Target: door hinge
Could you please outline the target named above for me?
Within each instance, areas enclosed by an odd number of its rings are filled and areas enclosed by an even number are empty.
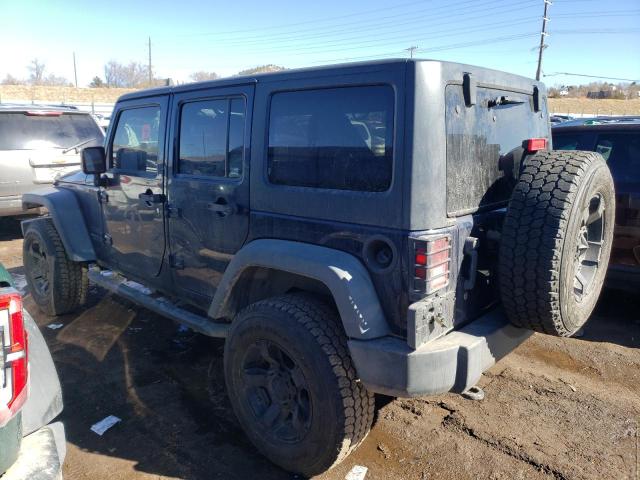
[[[112,236],[109,234],[107,233],[103,235],[103,239],[104,243],[110,246],[113,244]]]
[[[184,267],[184,262],[182,258],[179,255],[175,254],[170,254],[169,257],[169,263],[171,268],[178,269],[183,269]]]
[[[108,201],[108,195],[106,191],[104,190],[99,190],[97,194],[98,195],[98,199],[100,203],[107,203]]]
[[[181,210],[177,207],[173,205],[169,204],[167,206],[167,214],[169,218],[179,218],[181,215]]]

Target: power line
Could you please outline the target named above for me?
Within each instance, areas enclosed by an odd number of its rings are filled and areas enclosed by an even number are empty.
[[[601,79],[614,80],[634,82],[638,82],[638,79],[632,79],[612,77],[603,76],[595,75],[580,74],[565,72],[555,72],[550,74],[544,74],[544,77],[549,77],[561,75],[572,76]]]
[[[510,6],[520,5],[528,3],[536,3],[536,0],[526,0],[513,3],[509,0],[485,1],[481,3],[476,0],[466,0],[464,1],[452,2],[444,6],[427,8],[411,12],[407,12],[391,15],[385,15],[383,21],[377,18],[373,19],[351,21],[334,24],[328,27],[308,28],[286,32],[253,35],[216,41],[216,45],[223,44],[228,46],[239,44],[258,44],[267,41],[326,37],[343,32],[345,27],[352,29],[357,25],[365,23],[365,27],[358,27],[360,31],[378,29],[386,25],[402,25],[395,18],[410,16],[411,19],[403,24],[419,22],[421,19],[428,18],[432,20],[452,18],[454,13],[462,12],[454,16],[460,19],[473,14],[490,10],[502,9],[506,6],[495,5],[506,2]],[[199,36],[228,36],[218,32],[197,34]],[[443,9],[445,12],[437,15],[433,14]],[[469,4],[473,4],[469,7],[461,7]],[[487,4],[492,7],[486,8]],[[317,29],[320,33],[315,33]]]
[[[361,39],[363,32],[372,29],[368,27],[356,32],[349,32],[345,35],[339,35],[327,34],[296,36],[278,40],[272,43],[286,42],[288,44],[294,43],[293,49],[309,48],[296,45],[303,41],[307,41],[322,37],[333,35],[333,38],[322,43],[323,47],[333,44],[342,46],[347,42]],[[402,28],[398,29],[385,30],[385,35],[375,35],[375,41],[380,41],[386,39],[410,40],[417,36],[414,34],[406,34],[408,28]],[[458,15],[429,16],[430,20],[438,27],[453,24],[459,24],[461,19],[465,18],[465,14]],[[440,30],[428,30],[429,22],[426,23],[420,19],[405,23],[415,23],[415,21],[419,21],[423,30],[427,30],[429,34],[450,32],[457,31],[467,31],[471,28],[467,26],[456,29],[447,28]],[[224,45],[228,47],[238,46],[263,45],[264,41],[259,42],[216,42],[216,45]],[[496,14],[491,12],[481,15],[476,14],[476,11],[467,11],[465,13],[472,16],[474,20],[485,18],[496,18]],[[516,12],[520,13],[519,17],[522,18],[523,7],[516,7],[504,10],[501,6],[496,8],[501,9],[501,14]],[[487,22],[482,23],[484,29],[495,29],[493,22],[487,27]],[[392,37],[397,33],[406,33],[402,38]],[[272,46],[257,49],[263,51],[267,50],[272,51]],[[504,22],[510,26],[514,24],[510,18]],[[375,27],[376,33],[380,31],[382,25]],[[531,0],[525,0],[519,4],[531,3]],[[402,23],[390,24],[396,26],[404,25]],[[482,12],[494,9],[489,9],[478,10]],[[256,48],[251,48],[252,52],[256,52]],[[284,45],[283,49],[288,49]],[[450,18],[451,20],[445,21]]]

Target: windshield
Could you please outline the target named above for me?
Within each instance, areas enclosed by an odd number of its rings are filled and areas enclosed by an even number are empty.
[[[20,112],[15,113],[0,113],[0,150],[34,150],[52,148],[68,148],[87,140],[96,139],[83,145],[88,146],[102,145],[104,136],[102,130],[88,114],[81,114],[65,113],[57,116],[45,115],[31,115]]]

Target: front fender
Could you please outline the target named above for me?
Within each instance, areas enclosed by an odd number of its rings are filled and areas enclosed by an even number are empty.
[[[329,289],[336,304],[347,336],[354,339],[371,339],[388,335],[390,331],[374,287],[367,270],[357,258],[345,252],[321,246],[290,241],[269,239],[259,239],[251,242],[242,248],[234,257],[226,269],[210,306],[208,314],[213,318],[219,318],[225,310],[235,284],[245,269],[252,267],[264,267],[300,275],[320,281]]]
[[[23,194],[22,198],[23,208],[28,209],[42,206],[46,207],[60,236],[68,256],[70,260],[81,262],[94,261],[96,256],[80,206],[74,193],[67,189],[56,187],[49,187],[37,191]],[[29,223],[41,220],[36,218],[22,222],[22,229],[23,235]]]

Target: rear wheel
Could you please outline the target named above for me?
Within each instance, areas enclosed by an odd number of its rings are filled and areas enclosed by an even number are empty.
[[[310,476],[321,473],[344,459],[366,436],[372,423],[374,411],[374,398],[357,379],[348,351],[346,340],[334,310],[311,296],[292,294],[257,302],[243,310],[234,321],[225,345],[225,377],[229,396],[236,414],[247,435],[257,448],[273,462],[290,471]]]
[[[604,281],[612,245],[615,209],[615,199],[613,181],[607,166],[602,157],[597,153],[572,151],[543,151],[527,159],[509,205],[503,229],[500,254],[500,286],[503,305],[511,321],[516,325],[560,336],[571,336],[585,323],[593,311]]]
[[[86,265],[69,260],[59,235],[50,218],[35,221],[29,224],[25,233],[23,245],[23,260],[26,278],[29,289],[35,302],[43,312],[51,316],[64,314],[72,311],[85,303],[88,290],[88,279]]]

